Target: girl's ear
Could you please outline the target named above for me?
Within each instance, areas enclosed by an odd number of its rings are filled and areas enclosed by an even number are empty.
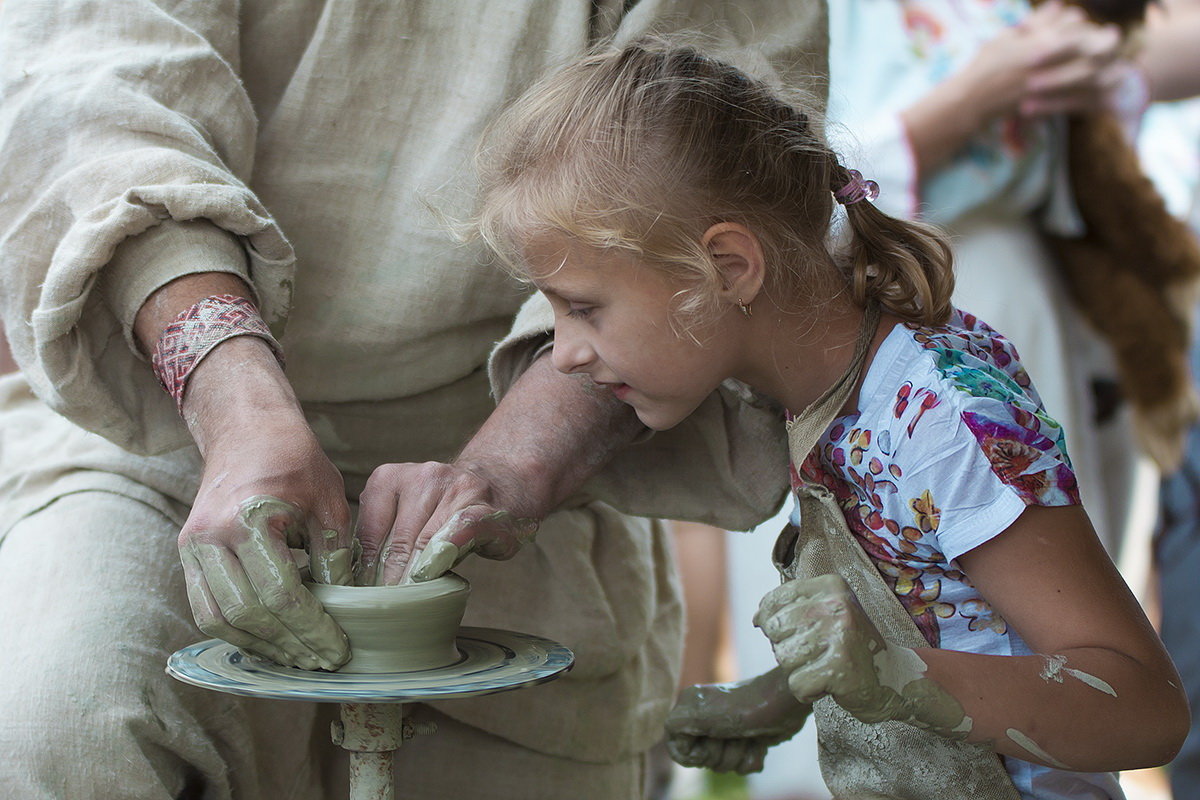
[[[722,276],[722,286],[719,296],[731,303],[742,304],[751,304],[762,289],[765,279],[765,261],[761,245],[756,235],[748,228],[740,223],[722,222],[710,226],[702,236],[701,243],[708,251]]]

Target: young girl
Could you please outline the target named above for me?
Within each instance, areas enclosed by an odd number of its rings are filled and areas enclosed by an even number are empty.
[[[816,703],[825,777],[838,797],[952,797],[1121,798],[1112,771],[1165,763],[1180,746],[1189,718],[1176,673],[1150,626],[1098,543],[1080,501],[1059,425],[1046,415],[1011,345],[982,322],[949,306],[953,282],[947,245],[932,229],[888,217],[873,207],[874,184],[842,166],[823,141],[811,113],[723,62],[672,42],[642,41],[583,59],[534,87],[497,122],[483,147],[480,231],[505,261],[538,286],[555,311],[554,364],[628,403],[647,427],[664,431],[682,421],[723,381],[735,378],[787,409],[802,532],[786,531],[776,552],[787,581],[765,597],[755,621],[772,641],[780,668],[746,684],[701,688],[683,698],[669,722],[671,749],[683,762],[744,771],[760,766],[763,748],[793,734]]]

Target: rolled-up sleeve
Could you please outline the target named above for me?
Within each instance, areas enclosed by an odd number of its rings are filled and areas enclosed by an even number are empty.
[[[746,530],[777,512],[788,490],[787,445],[781,410],[752,396],[744,387],[729,380],[703,402],[691,416],[673,429],[648,435],[618,453],[601,472],[587,483],[586,494],[633,515],[701,521],[731,530]],[[553,313],[548,302],[539,294],[530,298],[518,313],[511,332],[493,349],[489,366],[494,394],[500,398],[553,340]]]
[[[128,337],[133,314],[151,292],[180,276],[203,270],[241,275],[252,286],[265,320],[279,333],[289,310],[294,256],[286,239],[245,182],[252,167],[257,120],[238,73],[237,3],[229,0],[162,6],[149,0],[6,1],[0,7],[0,249],[3,312],[15,356],[37,394],[59,413],[135,452],[163,452],[190,441],[171,404]]]

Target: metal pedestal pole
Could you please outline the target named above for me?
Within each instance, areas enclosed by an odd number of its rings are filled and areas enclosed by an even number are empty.
[[[551,681],[571,668],[575,657],[568,648],[541,637],[510,631],[482,628],[461,628],[455,641],[461,660],[445,667],[408,673],[374,674],[321,673],[280,666],[242,653],[236,646],[214,639],[181,648],[168,659],[167,672],[178,680],[203,688],[248,697],[316,702],[339,702],[341,719],[331,725],[332,741],[350,754],[350,800],[395,800],[393,754],[407,738],[436,731],[433,723],[417,724],[404,722],[404,704],[483,696]]]
[[[350,800],[395,800],[393,753],[400,748],[403,740],[412,738],[416,735],[436,732],[436,725],[431,723],[414,725],[403,720],[404,707],[402,703],[349,703],[340,705],[341,720],[331,723],[332,742],[350,753]]]

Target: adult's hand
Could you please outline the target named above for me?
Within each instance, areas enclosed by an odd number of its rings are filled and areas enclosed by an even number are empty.
[[[193,369],[183,397],[182,415],[205,461],[197,498],[178,540],[190,604],[200,630],[289,666],[333,669],[349,660],[349,646],[344,634],[303,585],[289,548],[302,547],[308,551],[312,577],[319,582],[347,584],[352,581],[350,517],[341,476],[322,451],[275,356],[264,340],[240,335],[216,345]],[[133,330],[143,352],[150,353],[167,324],[198,301],[213,295],[253,296],[248,286],[234,274],[217,272],[187,274],[154,291],[138,311]]]
[[[178,541],[192,610],[201,631],[281,663],[308,669],[335,669],[350,657],[344,633],[302,584],[300,569],[292,558],[291,547],[307,549],[312,577],[318,582],[348,584],[352,579],[349,513],[341,475],[326,457],[295,402],[267,346],[252,337],[239,337],[219,345],[194,372],[183,407],[200,445],[205,462],[201,488]]]
[[[422,464],[387,464],[375,469],[361,496],[357,535],[363,548],[362,571],[357,582],[391,584],[402,580],[427,581],[444,574],[473,552],[496,561],[511,558],[536,534],[540,520],[509,509],[530,507],[531,498],[506,496],[499,482],[478,468],[431,462]]]
[[[666,720],[667,748],[673,759],[682,765],[743,774],[762,771],[767,749],[789,739],[802,728],[811,710],[811,705],[798,702],[789,691],[786,673],[778,669],[742,682],[690,686],[682,692]]]
[[[358,583],[395,583],[404,579],[429,580],[439,576],[472,552],[493,559],[508,559],[535,536],[539,521],[580,487],[585,480],[603,466],[617,449],[632,441],[643,428],[630,408],[579,376],[563,375],[542,355],[514,383],[491,416],[451,464],[389,464],[376,468],[361,496],[357,536],[362,547],[362,573]]]

